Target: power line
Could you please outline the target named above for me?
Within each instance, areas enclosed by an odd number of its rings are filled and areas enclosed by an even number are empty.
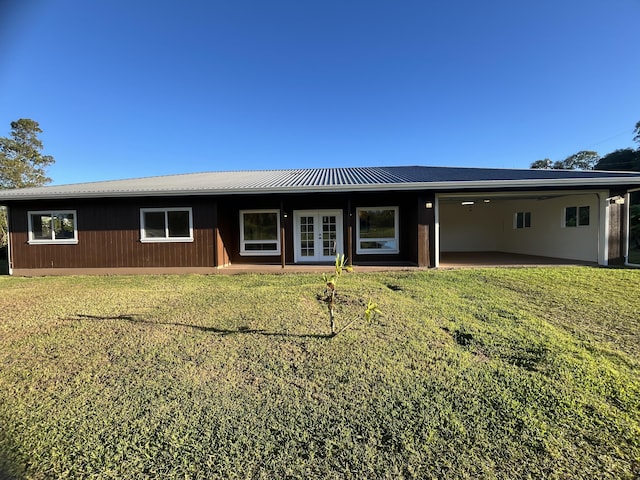
[[[604,143],[619,137],[623,135],[628,135],[633,133],[635,129],[628,129],[609,137],[592,144],[587,146],[586,148],[588,149]]]

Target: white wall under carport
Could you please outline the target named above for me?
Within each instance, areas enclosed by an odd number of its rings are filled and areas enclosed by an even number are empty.
[[[606,199],[609,191],[582,193],[565,192],[557,193],[536,192],[480,194],[440,194],[436,196],[437,247],[438,257],[440,252],[502,252],[559,258],[606,264]],[[564,212],[566,207],[590,206],[590,222],[589,226],[564,227]],[[517,212],[531,212],[531,228],[515,229],[515,216]],[[472,201],[474,205],[461,205]]]

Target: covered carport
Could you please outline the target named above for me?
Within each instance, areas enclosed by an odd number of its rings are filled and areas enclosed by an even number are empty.
[[[609,200],[608,190],[572,191],[451,192],[436,194],[436,263],[438,267],[459,266],[585,264],[606,264],[607,254],[607,211]],[[574,223],[572,216],[575,212],[576,218]]]

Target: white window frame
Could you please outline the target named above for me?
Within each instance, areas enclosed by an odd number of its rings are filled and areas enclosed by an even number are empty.
[[[240,236],[240,256],[275,256],[281,254],[281,234],[280,211],[279,209],[254,209],[252,210],[240,210],[239,214]],[[276,214],[277,224],[277,231],[276,240],[245,240],[244,235],[244,215],[247,214],[256,214],[254,213]],[[267,243],[276,243],[276,249],[263,251],[259,250],[246,250],[246,245],[251,244],[264,244]]]
[[[591,210],[590,205],[570,205],[563,208],[562,212],[562,216],[561,223],[562,228],[583,228],[591,226]],[[576,208],[576,225],[571,226],[566,224],[566,211],[570,208]],[[589,223],[585,224],[580,224],[580,209],[584,208],[589,209]]]
[[[77,210],[39,210],[37,211],[27,211],[28,221],[28,244],[78,244],[78,225]],[[32,215],[47,215],[51,217],[53,222],[53,217],[57,214],[72,214],[74,219],[74,238],[69,238],[55,239],[55,230],[51,227],[52,235],[52,239],[35,239],[33,233]]]
[[[140,243],[180,243],[193,242],[193,218],[192,207],[163,207],[159,208],[140,208]],[[188,212],[189,218],[189,237],[169,237],[169,230],[168,213],[173,211]],[[144,214],[151,212],[164,212],[165,216],[165,237],[146,237]]]
[[[513,228],[518,230],[531,228],[531,216],[532,216],[530,211],[519,211],[521,212],[517,212],[514,214],[513,223]],[[518,215],[522,215],[523,217],[523,222],[522,227],[518,227]],[[529,225],[526,225],[526,221],[527,213],[529,216]]]
[[[368,254],[399,254],[399,206],[372,206],[370,207],[356,207],[356,253],[365,255]],[[366,248],[361,248],[361,241],[379,241],[390,240],[392,237],[368,238],[360,239],[360,212],[365,211],[378,211],[381,210],[394,210],[394,230],[395,236],[393,237],[396,247],[395,249],[386,249],[378,248],[374,249]]]

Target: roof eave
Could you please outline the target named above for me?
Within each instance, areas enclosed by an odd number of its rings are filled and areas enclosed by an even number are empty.
[[[100,198],[114,198],[164,196],[176,196],[239,195],[317,193],[326,193],[358,191],[400,191],[423,190],[458,190],[481,189],[510,188],[589,187],[599,186],[603,187],[640,184],[640,178],[619,177],[607,178],[572,178],[550,179],[490,180],[420,182],[354,185],[332,185],[254,188],[250,187],[221,189],[210,188],[196,189],[159,189],[137,190],[102,191],[19,194],[3,197],[0,193],[0,202],[49,199]]]

